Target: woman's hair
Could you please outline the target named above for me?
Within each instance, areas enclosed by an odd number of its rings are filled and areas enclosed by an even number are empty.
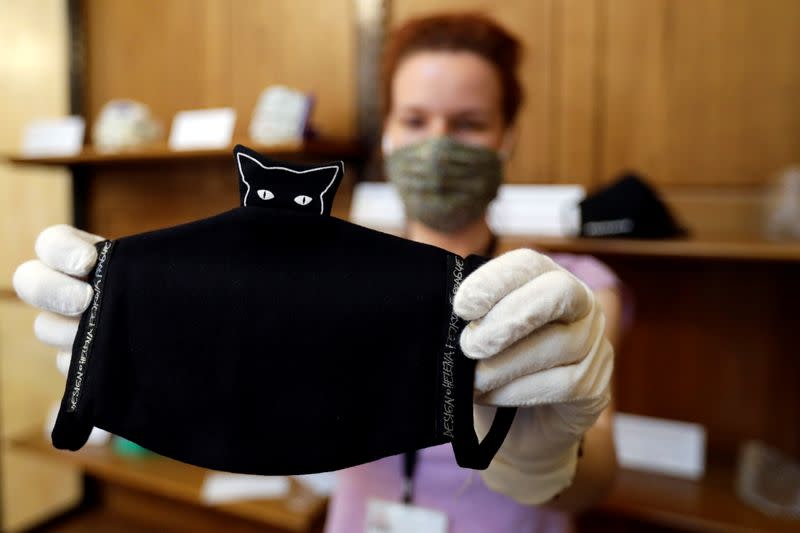
[[[522,50],[520,41],[487,16],[475,13],[462,13],[460,14],[441,14],[408,20],[392,32],[385,48],[382,61],[381,100],[384,119],[391,108],[391,98],[392,80],[397,68],[404,59],[416,52],[425,51],[466,51],[475,53],[486,60],[494,66],[499,77],[502,93],[502,111],[506,124],[512,124],[522,102],[522,88],[517,76],[517,70],[521,58]]]

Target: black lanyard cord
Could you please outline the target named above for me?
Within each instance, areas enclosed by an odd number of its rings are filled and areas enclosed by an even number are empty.
[[[417,460],[417,451],[403,453],[403,503],[408,504],[412,503],[413,499],[414,479]]]

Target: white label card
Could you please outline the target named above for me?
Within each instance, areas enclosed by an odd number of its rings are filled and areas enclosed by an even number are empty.
[[[614,417],[614,427],[615,445],[619,462],[625,468],[656,472],[694,480],[700,479],[704,475],[705,459],[706,431],[704,427],[698,424],[648,417],[617,412]]]
[[[78,115],[60,118],[35,120],[28,123],[24,131],[21,150],[23,155],[29,157],[64,156],[78,155],[82,149],[84,137],[85,123],[83,118]]]
[[[447,516],[441,511],[395,502],[373,499],[368,502],[365,524],[365,533],[447,533]]]
[[[205,503],[212,505],[233,502],[252,500],[285,498],[290,493],[290,482],[287,476],[269,476],[238,474],[211,471],[206,474],[201,490],[201,500]]]
[[[211,149],[216,148],[227,148],[231,143],[237,114],[233,108],[217,108],[200,110],[182,111],[176,114],[173,120],[169,140],[169,147],[174,150]]]

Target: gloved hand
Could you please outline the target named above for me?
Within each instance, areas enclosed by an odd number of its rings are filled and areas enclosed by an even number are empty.
[[[610,400],[610,382],[613,366],[613,349],[604,336],[605,318],[591,290],[583,283],[548,257],[528,249],[518,249],[485,263],[463,281],[454,298],[454,312],[469,322],[460,339],[462,350],[469,357],[477,360],[475,384],[475,425],[480,437],[488,431],[496,406],[521,406],[506,439],[488,469],[480,473],[488,486],[525,504],[542,504],[570,485],[576,471],[578,447],[583,434],[591,427]]]
[[[64,224],[50,227],[42,231],[36,240],[35,249],[38,259],[27,261],[18,267],[13,276],[13,286],[19,297],[27,303],[43,310],[35,319],[34,330],[36,337],[45,343],[58,349],[56,362],[59,369],[65,376],[69,368],[72,346],[77,332],[80,316],[92,301],[93,290],[89,284],[82,279],[91,271],[97,260],[97,253],[94,244],[105,239]],[[89,442],[99,442],[105,440],[105,432],[95,428]],[[51,413],[49,424],[55,423]]]

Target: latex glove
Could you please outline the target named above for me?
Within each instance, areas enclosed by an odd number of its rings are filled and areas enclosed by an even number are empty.
[[[94,244],[105,239],[67,225],[56,225],[43,230],[36,240],[35,249],[38,259],[27,261],[18,267],[13,276],[13,286],[19,297],[27,303],[43,310],[34,321],[34,333],[39,340],[58,349],[56,363],[62,374],[66,375],[69,367],[72,347],[76,335],[81,314],[88,308],[93,296],[93,288],[83,279],[91,271],[97,260],[97,253]],[[96,428],[90,437],[90,442],[103,442],[106,433]],[[52,425],[54,418],[51,412],[48,424]]]
[[[477,359],[475,385],[475,425],[482,438],[490,425],[495,409],[489,406],[521,406],[506,439],[488,469],[480,473],[488,486],[525,504],[538,504],[547,501],[570,485],[575,474],[579,441],[610,401],[610,382],[613,366],[613,349],[604,336],[605,319],[591,289],[548,257],[527,248],[505,254],[484,264],[463,281],[454,298],[454,312],[469,322],[460,339],[462,350],[470,358]]]

